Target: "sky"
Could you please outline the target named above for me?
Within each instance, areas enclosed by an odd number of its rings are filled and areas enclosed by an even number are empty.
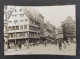
[[[34,8],[41,13],[44,17],[44,21],[47,21],[51,23],[52,25],[57,27],[57,28],[61,25],[61,21],[62,22],[68,17],[66,16],[71,16],[73,20],[76,20],[76,6],[74,5],[61,5],[57,6],[29,6]],[[10,5],[10,7],[11,7],[11,6]],[[13,7],[13,6],[12,5],[12,7]]]
[[[34,7],[35,9],[41,13],[44,17],[44,21],[48,21],[53,25],[57,27],[59,27],[61,25],[61,21],[62,22],[68,17],[66,16],[71,16],[73,20],[76,20],[76,6],[74,5],[62,5],[60,6],[42,6]]]

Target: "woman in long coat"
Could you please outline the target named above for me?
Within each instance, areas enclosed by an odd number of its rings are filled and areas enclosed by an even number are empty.
[[[66,41],[64,41],[63,44],[64,51],[66,51],[66,50],[67,44],[66,46]]]

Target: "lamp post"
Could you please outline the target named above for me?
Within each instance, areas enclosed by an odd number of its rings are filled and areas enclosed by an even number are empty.
[[[17,20],[14,20],[15,26],[15,50],[17,50],[16,45],[16,26]]]
[[[28,34],[28,38],[27,45],[27,49],[29,49],[29,39],[30,41],[29,36],[29,31]]]

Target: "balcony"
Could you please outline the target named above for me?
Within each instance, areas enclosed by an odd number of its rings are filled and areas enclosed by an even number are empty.
[[[23,37],[9,37],[9,40],[18,39],[25,39],[29,37],[27,36]]]
[[[40,27],[40,26],[32,24],[29,25],[35,27]]]
[[[37,39],[35,38],[40,38],[40,36],[32,36],[34,37],[29,36],[29,38],[34,38]]]
[[[27,37],[29,36],[25,36],[23,37],[9,37],[9,40],[21,39],[33,38],[36,38],[34,39],[39,38],[40,38],[40,36],[36,36],[32,37],[31,36]]]
[[[40,33],[40,31],[29,30],[29,32],[33,32]]]
[[[29,30],[16,30],[16,32],[27,32]],[[15,33],[15,30],[11,30],[13,31],[8,31],[8,33]]]

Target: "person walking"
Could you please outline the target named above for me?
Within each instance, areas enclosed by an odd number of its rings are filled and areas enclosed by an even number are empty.
[[[47,44],[47,39],[44,43],[45,47]]]
[[[64,41],[63,44],[64,51],[66,51],[66,50],[67,44],[66,46],[66,41]]]
[[[69,46],[70,45],[69,38],[67,41],[67,45]]]
[[[39,41],[35,42],[37,43],[37,47],[38,46],[40,42]]]
[[[11,41],[9,45],[10,49],[12,49],[12,43]]]
[[[59,50],[62,50],[62,42],[59,40],[58,46],[59,44]]]
[[[18,44],[19,49],[21,49],[21,41],[19,41]]]

